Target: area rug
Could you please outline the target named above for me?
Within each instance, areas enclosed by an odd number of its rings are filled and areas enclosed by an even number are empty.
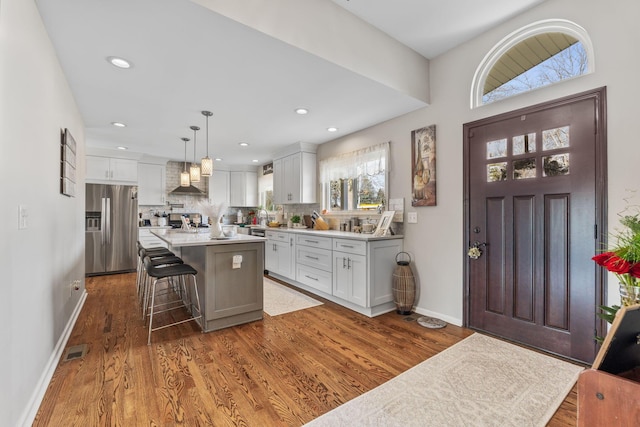
[[[265,277],[264,281],[263,311],[271,316],[275,316],[320,305],[323,303],[308,296],[287,287],[279,284]]]
[[[532,426],[544,426],[553,415],[573,386],[583,368],[506,342],[476,333],[376,388],[305,424],[310,427],[363,426]]]

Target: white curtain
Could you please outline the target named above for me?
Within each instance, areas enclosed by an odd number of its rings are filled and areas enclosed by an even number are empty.
[[[381,144],[376,145],[352,152],[347,153],[321,160],[319,165],[320,175],[320,182],[324,184],[336,180],[348,178],[354,178],[363,175],[375,175],[385,171],[389,152],[389,141]]]

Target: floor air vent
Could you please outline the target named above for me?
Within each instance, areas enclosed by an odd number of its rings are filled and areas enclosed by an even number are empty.
[[[69,361],[77,359],[83,358],[87,352],[88,348],[87,344],[83,344],[74,346],[68,348],[63,359],[63,362]]]

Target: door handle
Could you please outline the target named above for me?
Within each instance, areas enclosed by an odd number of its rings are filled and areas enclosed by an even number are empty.
[[[351,259],[349,258],[347,258],[347,268],[350,269],[351,267]]]
[[[343,269],[346,268],[346,260],[344,256],[343,259]]]

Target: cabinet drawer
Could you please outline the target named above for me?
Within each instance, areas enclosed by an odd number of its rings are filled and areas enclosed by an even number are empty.
[[[328,294],[332,294],[332,273],[308,266],[297,264],[296,273],[296,280],[299,282]]]
[[[289,233],[284,232],[267,230],[265,233],[265,237],[270,240],[274,240],[279,241],[288,242],[289,237]]]
[[[337,251],[345,252],[349,253],[362,255],[366,255],[366,247],[367,243],[364,241],[360,241],[345,239],[333,239],[333,249]]]
[[[332,249],[332,239],[328,237],[310,236],[301,235],[297,235],[297,244],[307,246],[324,249]]]
[[[305,246],[297,246],[296,253],[296,262],[300,264],[317,268],[330,272],[332,271],[332,251],[328,249],[321,249]]]

